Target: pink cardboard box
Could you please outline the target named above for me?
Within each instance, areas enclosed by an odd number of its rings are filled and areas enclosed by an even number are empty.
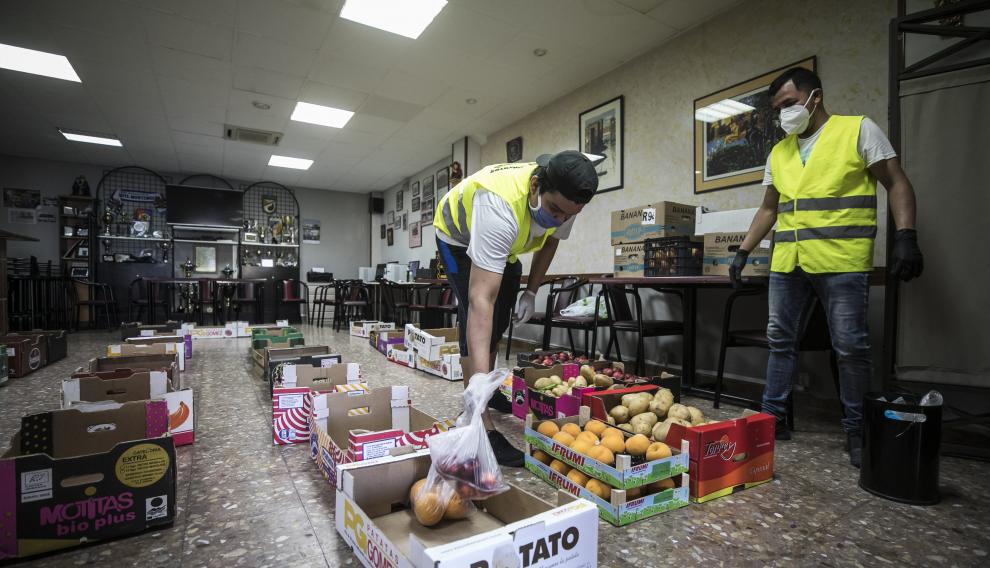
[[[531,367],[522,369],[523,376],[513,375],[512,399],[513,415],[523,420],[531,410],[540,419],[553,419],[577,415],[581,405],[581,395],[585,392],[594,392],[594,387],[575,389],[575,394],[555,397],[537,391],[533,387],[537,379],[557,375],[564,381],[571,377],[579,376],[580,365],[573,363],[566,363],[553,366],[547,369],[539,369]]]

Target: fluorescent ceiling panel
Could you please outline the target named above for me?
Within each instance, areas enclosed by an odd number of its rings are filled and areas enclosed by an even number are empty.
[[[72,141],[120,147],[122,147],[122,144],[120,140],[116,138],[86,134],[75,132],[66,131],[59,129],[60,133],[68,140]]]
[[[313,160],[308,159],[288,157],[284,156],[272,155],[268,164],[270,166],[282,167],[287,168],[303,170],[308,170],[313,163]]]
[[[298,102],[290,118],[296,121],[326,126],[336,128],[341,128],[346,125],[355,112],[303,102]]]
[[[695,113],[695,118],[700,121],[707,122],[715,122],[736,115],[754,111],[755,107],[730,99],[725,99],[700,108]]]
[[[76,82],[82,82],[65,56],[38,51],[4,44],[0,44],[0,67],[16,71],[56,78]]]
[[[447,4],[447,0],[346,0],[340,15],[344,18],[379,29],[414,39],[418,38]]]

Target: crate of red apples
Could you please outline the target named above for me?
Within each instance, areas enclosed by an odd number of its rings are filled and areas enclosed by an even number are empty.
[[[586,364],[591,360],[585,355],[576,355],[569,351],[560,351],[539,350],[531,352],[517,353],[517,367],[528,367],[547,368],[559,364],[567,363]]]

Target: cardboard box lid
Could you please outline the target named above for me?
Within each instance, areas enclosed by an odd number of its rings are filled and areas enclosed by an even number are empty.
[[[374,432],[396,429],[406,432],[427,420],[433,420],[426,427],[430,427],[436,420],[417,410],[409,408],[409,396],[407,387],[386,387],[373,389],[369,393],[361,394],[346,393],[341,396],[326,396],[326,405],[328,417],[326,421],[326,431],[333,441],[340,448],[348,448],[350,431],[359,429]],[[349,411],[353,409],[367,409],[367,413],[351,415]],[[393,413],[393,408],[413,411],[408,413]]]
[[[306,355],[310,355],[331,354],[330,346],[321,345],[311,346],[303,346],[276,348],[271,347],[265,348],[269,361],[276,361],[285,359],[289,359]]]
[[[307,365],[301,365],[289,364],[282,367],[282,387],[296,387],[300,388],[307,387],[318,389],[337,385],[341,385],[360,380],[360,365],[356,363],[333,364],[328,367],[318,367]]]
[[[125,376],[110,377],[106,378],[94,375],[90,375],[83,377],[64,379],[62,383],[62,402],[64,408],[75,402],[93,402],[110,400],[121,403],[125,402],[145,400],[159,397],[173,390],[166,374],[161,371],[138,371]]]
[[[157,335],[153,336],[138,336],[126,338],[125,342],[129,344],[142,345],[147,345],[167,343],[183,343],[185,339],[185,336],[179,335]]]
[[[177,354],[158,354],[154,355],[127,355],[116,357],[97,357],[90,360],[89,371],[103,371],[119,369],[152,370],[156,370],[169,367],[173,365],[177,366]]]

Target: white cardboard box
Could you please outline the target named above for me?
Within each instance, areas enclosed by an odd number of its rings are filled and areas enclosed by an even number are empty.
[[[450,381],[461,381],[463,378],[463,372],[460,361],[460,355],[456,353],[442,355],[438,360],[432,361],[426,359],[421,356],[417,356],[415,368],[420,369],[428,373]]]
[[[107,346],[106,356],[111,357],[156,355],[177,355],[178,367],[180,371],[184,371],[186,359],[185,354],[185,343],[181,338],[178,342],[170,343],[159,343],[147,345],[134,344],[130,343],[118,344],[111,344]]]
[[[388,360],[407,367],[415,369],[417,356],[415,350],[409,348],[404,345],[394,344],[390,344],[387,349],[386,356]]]
[[[705,207],[699,206],[696,211],[694,235],[700,236],[712,232],[747,232],[758,209],[753,208],[724,211],[707,211]]]
[[[412,324],[406,324],[404,344],[409,349],[414,349],[420,357],[430,361],[437,361],[441,359],[442,355],[457,351],[458,333],[457,328],[421,329]]]
[[[413,453],[338,466],[339,485],[336,494],[336,528],[363,566],[367,567],[426,568],[450,568],[520,566],[531,568],[596,567],[598,551],[598,512],[594,504],[559,491],[556,507],[514,486],[504,493],[480,502],[481,509],[463,520],[445,521],[429,529],[420,525],[408,505],[408,490],[416,480],[426,477],[430,464],[429,451]]]
[[[352,322],[350,330],[350,335],[353,336],[366,338],[370,336],[371,331],[390,330],[395,330],[395,324],[391,322],[369,321],[362,320]]]

